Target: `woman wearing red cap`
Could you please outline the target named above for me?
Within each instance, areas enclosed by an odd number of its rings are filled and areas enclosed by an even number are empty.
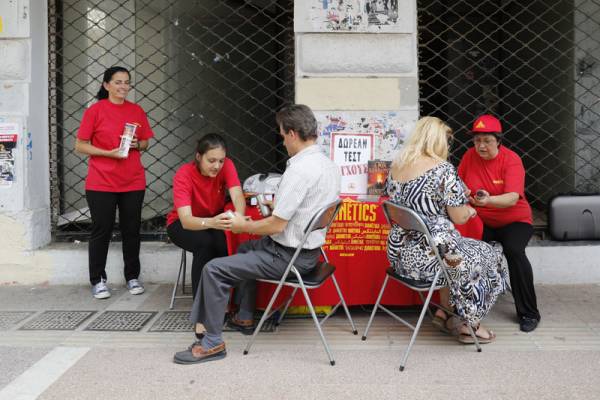
[[[491,115],[482,115],[474,122],[472,130],[474,146],[465,153],[458,167],[458,172],[468,189],[470,202],[475,208],[479,217],[483,223],[483,241],[500,241],[508,263],[511,284],[521,331],[530,332],[536,328],[540,319],[533,280],[532,268],[524,250],[533,233],[531,209],[525,197],[524,189],[525,171],[521,159],[516,153],[501,145],[502,127],[499,120]]]

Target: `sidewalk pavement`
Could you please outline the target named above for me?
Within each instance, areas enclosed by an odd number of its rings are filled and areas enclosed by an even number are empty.
[[[215,399],[445,399],[449,398],[492,399],[600,399],[600,285],[537,286],[542,321],[537,330],[528,334],[519,331],[510,294],[501,298],[485,322],[498,336],[495,343],[484,345],[480,354],[472,346],[459,344],[456,340],[435,330],[429,321],[425,322],[403,373],[398,370],[400,359],[409,338],[408,330],[384,314],[377,315],[366,342],[360,340],[368,319],[368,307],[351,309],[360,335],[352,335],[343,313],[339,312],[325,324],[324,330],[337,363],[331,367],[310,319],[286,318],[276,332],[261,333],[249,355],[241,355],[249,337],[233,332],[224,333],[229,353],[225,359],[205,364],[185,366],[172,363],[173,353],[187,347],[194,339],[181,322],[192,302],[181,299],[176,305],[177,313],[168,313],[171,285],[148,285],[145,295],[131,296],[122,286],[112,288],[113,296],[107,300],[94,300],[85,286],[0,287],[0,399]],[[111,323],[119,329],[127,329],[145,322],[139,331],[99,331],[106,311],[121,312]],[[53,320],[42,320],[45,311],[62,311],[59,322],[72,330],[51,330]],[[167,316],[180,317],[169,327]],[[403,310],[405,314],[416,320],[416,312]],[[176,331],[157,331],[157,327]],[[129,315],[132,310],[142,314]]]

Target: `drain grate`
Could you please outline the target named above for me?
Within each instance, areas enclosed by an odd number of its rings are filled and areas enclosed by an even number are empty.
[[[95,311],[46,311],[29,321],[18,330],[74,330],[89,317],[95,313]]]
[[[149,330],[151,332],[191,332],[193,329],[193,324],[189,320],[189,312],[185,311],[167,311],[162,314],[159,318],[152,326]]]
[[[101,331],[140,331],[144,326],[157,312],[124,311],[106,311],[88,325],[84,330]]]
[[[165,311],[158,319],[149,330],[149,332],[191,332],[193,329],[193,325],[189,320],[189,312],[185,311]],[[275,332],[276,328],[276,321],[279,314],[277,313],[264,322],[260,332]],[[223,328],[223,332],[231,332],[236,330],[229,328],[225,324]],[[258,315],[254,322],[258,323],[261,315]]]
[[[11,328],[35,313],[36,312],[30,311],[0,311],[0,330],[7,330]]]

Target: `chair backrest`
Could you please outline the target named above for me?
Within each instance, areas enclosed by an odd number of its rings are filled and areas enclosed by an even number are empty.
[[[412,230],[424,234],[428,243],[434,252],[439,261],[443,266],[440,250],[435,245],[429,229],[419,214],[413,210],[409,208],[395,204],[389,201],[385,201],[382,206],[387,221],[390,226],[396,225],[406,230]]]
[[[342,203],[342,199],[336,199],[336,200],[328,204],[317,210],[307,225],[304,230],[304,234],[294,254],[284,275],[286,276],[290,267],[292,266],[306,241],[311,233],[316,230],[325,229],[325,233],[326,233],[338,213]],[[328,259],[321,246],[321,252],[324,257],[327,263]]]
[[[383,212],[389,225],[397,225],[406,230],[412,230],[420,232],[426,235],[430,233],[428,228],[418,213],[406,207],[395,204],[389,201],[385,201],[383,204]]]
[[[342,204],[342,199],[338,199],[333,202],[326,205],[317,211],[313,216],[309,222],[304,230],[305,235],[316,230],[324,229],[328,229],[334,220],[337,215]]]

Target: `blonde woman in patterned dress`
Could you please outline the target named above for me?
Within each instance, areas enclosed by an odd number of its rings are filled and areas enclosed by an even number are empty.
[[[480,343],[491,343],[495,338],[494,332],[479,323],[487,314],[501,293],[505,292],[507,272],[502,260],[502,249],[498,246],[460,236],[453,224],[463,224],[477,213],[469,204],[464,186],[455,169],[448,161],[448,142],[452,135],[452,129],[437,117],[424,117],[418,121],[411,137],[393,164],[386,188],[392,202],[412,209],[420,214],[431,231],[434,242],[445,249],[443,258],[450,280],[450,288],[440,290],[441,304],[452,308],[473,327]],[[407,231],[393,225],[388,238],[388,257],[397,274],[409,278],[432,282],[436,271],[437,262],[423,235],[413,231]],[[459,324],[454,325],[443,310],[439,309],[435,312],[434,324],[444,331],[454,333],[462,343],[474,343],[467,326]]]

